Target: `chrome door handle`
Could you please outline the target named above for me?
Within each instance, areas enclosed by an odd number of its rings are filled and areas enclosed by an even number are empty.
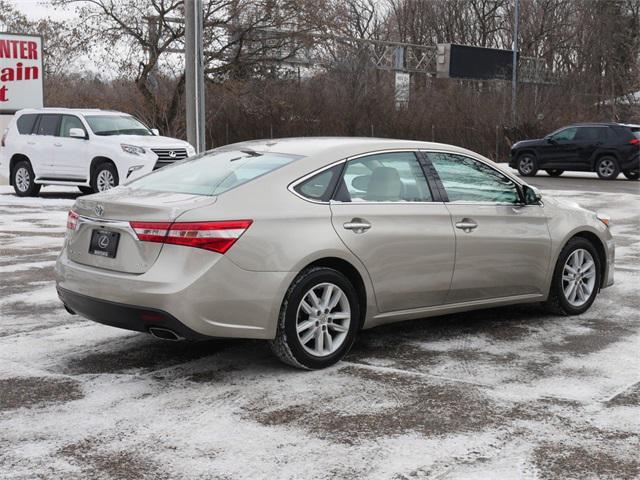
[[[456,228],[460,229],[467,233],[471,232],[473,229],[477,228],[478,224],[472,220],[467,218],[466,218],[461,221],[460,221],[455,224]]]
[[[33,142],[29,141],[28,143],[27,141],[28,145],[35,145],[36,143],[37,142]]]
[[[354,218],[349,222],[343,223],[343,228],[354,231],[354,233],[363,233],[371,228],[371,224],[361,219]]]
[[[54,146],[58,147],[62,147],[64,145],[61,143],[54,143]]]

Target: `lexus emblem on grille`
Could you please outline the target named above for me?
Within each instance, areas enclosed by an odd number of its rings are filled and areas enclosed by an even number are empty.
[[[168,154],[170,158],[176,158],[177,154],[175,151],[170,151],[169,154]]]
[[[100,248],[105,249],[108,247],[109,243],[109,237],[105,235],[103,235],[99,237],[98,244]]]
[[[101,217],[104,213],[104,208],[101,204],[97,204],[94,209],[94,212],[96,216]]]

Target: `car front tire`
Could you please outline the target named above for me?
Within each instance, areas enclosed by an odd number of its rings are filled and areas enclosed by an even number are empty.
[[[281,307],[276,336],[270,343],[271,349],[278,358],[285,363],[298,368],[310,370],[326,368],[336,363],[343,358],[353,345],[360,323],[360,310],[357,291],[347,277],[337,270],[324,267],[312,267],[301,272],[289,288]]]
[[[113,164],[105,162],[97,166],[91,179],[91,187],[94,192],[99,193],[113,188],[119,184],[119,180],[117,170]]]
[[[518,171],[521,176],[535,176],[538,170],[537,161],[536,157],[532,154],[528,153],[524,153],[518,157],[517,167]]]
[[[636,170],[624,170],[623,173],[626,178],[630,180],[638,180],[640,177],[640,171]]]
[[[12,172],[12,181],[16,194],[21,197],[28,197],[37,196],[41,188],[41,185],[35,183],[35,175],[29,161],[23,160],[16,164]]]
[[[549,176],[554,177],[558,177],[564,173],[564,170],[560,169],[549,169],[545,171]]]
[[[596,167],[596,172],[599,178],[606,180],[612,180],[616,179],[620,172],[619,167],[617,161],[614,157],[610,156],[604,156],[597,160]]]
[[[560,254],[554,272],[548,300],[545,304],[552,313],[563,315],[577,315],[586,311],[593,303],[598,293],[601,283],[601,260],[594,246],[589,240],[579,237],[574,237],[565,245]]]

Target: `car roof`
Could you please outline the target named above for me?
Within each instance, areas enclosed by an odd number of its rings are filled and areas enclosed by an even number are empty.
[[[582,122],[580,123],[574,123],[561,128],[580,127],[598,126],[600,127],[605,126],[616,127],[621,127],[636,128],[640,127],[640,125],[614,122]]]
[[[506,167],[470,150],[457,146],[439,143],[422,141],[368,137],[294,137],[290,138],[268,139],[246,141],[217,148],[216,151],[233,150],[250,150],[302,156],[298,161],[292,162],[282,169],[289,178],[297,178],[330,165],[335,162],[357,156],[362,156],[397,149],[437,151],[463,155],[482,160],[492,165],[517,183],[522,183]]]
[[[32,108],[22,109],[15,113],[19,115],[30,113],[33,114],[40,114],[44,113],[53,114],[72,113],[84,115],[98,114],[103,115],[129,115],[129,114],[122,112],[110,110],[94,109],[66,108],[50,107],[46,107],[42,108]]]
[[[623,125],[615,122],[582,122],[580,123],[574,123],[567,126],[568,127],[579,127],[598,126],[616,126]]]
[[[293,137],[287,138],[253,140],[227,145],[220,148],[239,150],[244,149],[265,152],[274,152],[301,156],[320,155],[327,151],[342,150],[346,152],[355,152],[360,151],[364,153],[376,150],[399,149],[427,149],[444,150],[477,156],[478,154],[460,147],[440,143],[409,140],[368,137]]]

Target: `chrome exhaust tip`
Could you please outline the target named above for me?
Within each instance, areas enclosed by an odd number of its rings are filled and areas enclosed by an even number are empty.
[[[175,341],[184,340],[184,337],[182,337],[173,331],[169,329],[158,327],[150,327],[148,330],[150,334],[157,338],[164,340]]]

